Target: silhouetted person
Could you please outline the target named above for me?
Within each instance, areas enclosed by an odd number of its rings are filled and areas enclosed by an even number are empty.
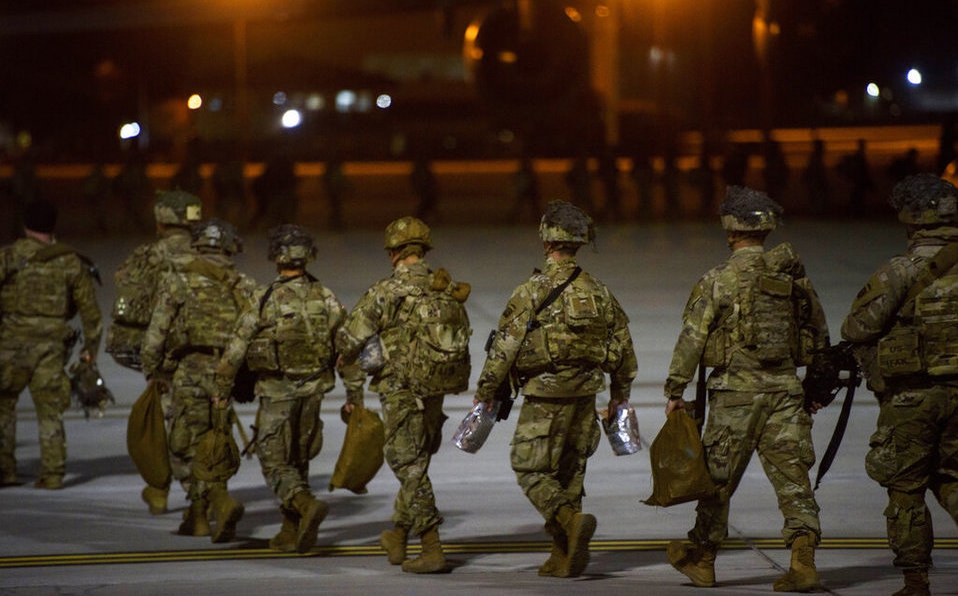
[[[909,176],[920,173],[920,169],[918,163],[918,157],[919,153],[917,149],[913,147],[908,149],[906,153],[896,158],[888,167],[888,173],[892,183],[895,184],[900,181]]]
[[[112,182],[112,193],[121,200],[129,220],[138,230],[144,230],[148,228],[142,220],[143,205],[152,205],[154,200],[152,183],[148,177],[145,157],[138,150],[132,149],[124,165]]]
[[[865,139],[858,139],[856,152],[845,157],[839,164],[838,171],[851,182],[848,205],[848,216],[857,217],[864,215],[864,207],[867,195],[875,188],[866,156],[866,143]]]
[[[262,174],[253,181],[252,190],[257,202],[255,215],[252,219],[253,225],[260,228],[268,229],[280,224],[293,222],[296,215],[296,191],[298,183],[295,173],[293,160],[286,156],[277,156],[268,161]]]
[[[438,208],[438,184],[430,163],[428,159],[423,157],[415,159],[410,175],[410,183],[418,199],[418,203],[416,211],[416,217],[423,220],[428,220],[435,214]]]
[[[748,164],[748,152],[743,144],[739,143],[733,143],[728,146],[723,162],[722,175],[725,182],[726,186],[735,186],[744,187]]]
[[[958,139],[958,116],[952,114],[947,116],[942,124],[941,134],[939,138],[939,151],[935,173],[940,174],[944,171],[947,166],[958,157],[955,146]]]
[[[332,156],[326,163],[322,180],[325,193],[330,206],[329,227],[334,230],[343,230],[345,225],[342,209],[343,200],[350,190],[349,181],[344,172],[342,161],[336,156]]]
[[[82,181],[81,190],[83,201],[89,215],[94,221],[96,231],[103,233],[108,232],[103,215],[107,212],[111,189],[111,182],[105,172],[103,163],[96,163],[90,172]]]
[[[717,188],[715,177],[715,173],[711,167],[710,152],[708,145],[703,143],[698,165],[693,173],[693,181],[700,194],[700,212],[702,216],[707,217],[715,213],[715,196]]]
[[[605,201],[603,211],[606,221],[621,221],[624,216],[621,206],[621,188],[619,182],[619,172],[616,154],[610,147],[606,147],[602,152],[598,160],[597,175],[603,187]]]
[[[788,184],[789,170],[781,145],[778,141],[768,138],[765,143],[764,151],[765,165],[763,173],[766,193],[775,200],[781,201]]]
[[[823,140],[817,139],[813,141],[812,151],[805,169],[802,174],[802,180],[805,186],[811,211],[815,215],[824,215],[829,206],[830,194],[827,172],[824,160],[824,154],[825,146]]]
[[[216,165],[211,176],[211,180],[216,202],[216,211],[219,216],[227,221],[246,224],[243,220],[246,213],[246,192],[244,168],[244,164],[240,159],[230,157],[219,161]]]
[[[510,214],[510,220],[514,222],[519,220],[524,210],[529,210],[532,218],[538,218],[540,211],[539,206],[539,192],[538,179],[531,159],[524,157],[520,159],[519,166],[514,175],[514,191],[515,195],[513,207]]]
[[[677,162],[678,158],[677,151],[674,145],[670,145],[665,154],[665,164],[662,178],[665,198],[665,213],[667,218],[674,219],[680,215],[682,207],[681,203],[680,184],[680,173]]]
[[[637,218],[647,217],[653,208],[655,176],[654,158],[647,143],[639,143],[633,156],[630,175],[636,187],[637,201]]]
[[[580,156],[574,159],[571,163],[569,169],[565,172],[564,181],[569,189],[572,204],[588,212],[595,212],[592,202],[592,175],[589,169],[587,157]]]

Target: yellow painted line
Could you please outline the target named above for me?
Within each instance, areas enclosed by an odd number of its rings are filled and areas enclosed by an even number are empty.
[[[328,546],[318,547],[306,554],[282,553],[268,549],[249,548],[119,553],[97,553],[0,557],[0,568],[146,563],[157,563],[292,558],[303,557],[381,556],[385,552],[377,545],[359,545],[355,546]],[[491,542],[443,543],[446,554],[477,554],[548,552],[551,547],[550,542]],[[632,551],[664,551],[670,540],[598,540],[590,542],[590,550],[597,552]],[[823,540],[818,548],[860,550],[889,548],[885,538],[833,538]],[[722,549],[784,549],[784,542],[780,539],[756,539],[752,540],[730,539],[723,542]],[[958,549],[958,538],[940,538],[935,541],[935,549]],[[411,545],[408,552],[413,555],[418,554],[420,547]]]

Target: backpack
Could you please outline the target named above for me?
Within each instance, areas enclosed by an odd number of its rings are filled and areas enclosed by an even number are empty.
[[[467,388],[471,371],[471,359],[469,351],[469,342],[471,331],[469,320],[464,304],[471,289],[468,283],[452,282],[447,271],[440,269],[431,275],[432,285],[427,288],[412,288],[404,300],[401,310],[406,310],[405,316],[400,312],[400,319],[411,341],[404,355],[405,362],[399,372],[406,376],[410,388],[423,395],[434,395],[464,392]]]
[[[247,351],[247,362],[251,370],[258,372],[280,372],[292,376],[308,375],[333,367],[333,352],[329,309],[326,301],[327,291],[315,278],[307,273],[308,284],[287,284],[294,278],[273,282],[260,299],[260,317],[266,309],[271,315],[267,318],[272,324],[266,327],[253,338]]]
[[[920,335],[921,356],[925,372],[932,376],[958,375],[958,272],[953,267],[950,273],[939,278],[930,284],[917,295],[915,303],[915,322]]]
[[[237,296],[237,285],[242,278],[237,271],[221,267],[198,258],[191,261],[182,268],[181,274],[187,286],[187,298],[174,322],[170,335],[169,349],[173,351],[198,348],[209,348],[224,349],[232,335],[234,325],[240,311],[241,297]]]

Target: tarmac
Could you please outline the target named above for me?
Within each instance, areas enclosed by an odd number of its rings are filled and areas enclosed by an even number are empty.
[[[256,460],[245,460],[229,488],[247,507],[234,542],[223,544],[175,534],[186,500],[178,486],[171,491],[169,513],[152,517],[139,497],[143,484],[126,452],[125,433],[130,408],[145,385],[139,373],[121,368],[101,353],[99,366],[116,400],[103,417],[87,419],[75,409],[66,415],[69,456],[65,490],[47,491],[32,488],[40,464],[33,404],[26,393],[20,398],[17,451],[22,486],[0,489],[0,594],[313,594],[629,594],[670,595],[702,593],[668,565],[664,550],[669,540],[683,538],[694,522],[694,503],[658,509],[640,502],[653,492],[648,450],[616,457],[605,440],[589,463],[584,509],[598,518],[590,565],[579,579],[540,578],[536,572],[550,549],[539,516],[521,493],[509,464],[509,444],[517,415],[499,424],[477,454],[459,452],[448,439],[473,402],[471,392],[447,397],[443,446],[434,458],[429,472],[445,522],[441,527],[450,573],[416,577],[390,565],[378,544],[380,531],[388,528],[397,482],[385,466],[362,495],[326,489],[346,430],[337,413],[346,396],[339,384],[324,401],[325,447],[311,465],[311,487],[331,506],[314,551],[304,555],[275,553],[266,545],[281,523],[277,501],[265,484]],[[646,447],[664,422],[663,385],[688,291],[700,275],[726,257],[727,249],[718,223],[659,223],[602,226],[596,250],[583,248],[578,262],[609,285],[630,317],[640,368],[631,393]],[[885,538],[885,491],[865,474],[863,460],[879,409],[873,396],[862,386],[856,396],[849,427],[836,460],[817,493],[824,536],[816,557],[825,593],[847,595],[891,594],[902,586]],[[543,260],[534,225],[496,226],[465,223],[435,226],[429,261],[473,285],[468,307],[473,330],[473,388],[483,361],[482,345],[512,291]],[[850,302],[870,273],[889,256],[904,250],[904,232],[894,220],[859,223],[796,221],[775,232],[770,242],[790,241],[798,250],[825,306],[834,342]],[[755,457],[731,503],[729,536],[717,560],[718,594],[766,594],[789,565],[774,493]],[[369,284],[390,274],[378,229],[318,234],[319,258],[310,268],[351,308]],[[931,575],[933,594],[958,594],[958,527],[929,496],[937,543]],[[63,238],[99,263],[105,282],[98,294],[107,323],[114,292],[111,272],[144,237],[111,236],[104,238]],[[249,236],[239,267],[263,283],[273,278],[263,235]],[[816,416],[813,434],[819,458],[832,433],[843,396]],[[256,405],[236,406],[245,427],[252,423]],[[367,404],[378,410],[376,395],[367,394]]]

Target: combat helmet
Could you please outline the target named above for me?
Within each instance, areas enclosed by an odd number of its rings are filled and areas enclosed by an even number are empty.
[[[741,231],[745,232],[760,231],[770,231],[776,228],[784,211],[782,207],[763,192],[745,187],[731,185],[727,187],[725,199],[719,208],[719,212],[723,228],[728,231]]]
[[[958,189],[950,182],[930,173],[910,175],[895,185],[889,199],[890,205],[898,211],[898,218],[902,223],[920,225],[933,225],[958,222]]]
[[[406,216],[392,222],[387,226],[384,236],[384,248],[388,250],[396,249],[408,244],[418,244],[422,246],[427,250],[432,248],[431,236],[429,227],[420,219],[410,216]]]
[[[193,224],[191,228],[192,241],[191,246],[198,249],[214,249],[231,255],[241,253],[243,249],[243,243],[234,226],[216,217]]]
[[[182,190],[178,189],[169,191],[158,191],[154,208],[154,215],[157,223],[169,225],[187,226],[199,221],[202,217],[201,201],[198,196]]]
[[[593,220],[582,210],[568,202],[556,200],[549,203],[540,221],[539,230],[539,235],[543,242],[555,242],[579,245],[587,244],[595,240],[595,226]]]
[[[292,224],[284,224],[270,229],[269,236],[268,258],[278,264],[302,266],[316,257],[316,250],[312,237],[304,227]]]

